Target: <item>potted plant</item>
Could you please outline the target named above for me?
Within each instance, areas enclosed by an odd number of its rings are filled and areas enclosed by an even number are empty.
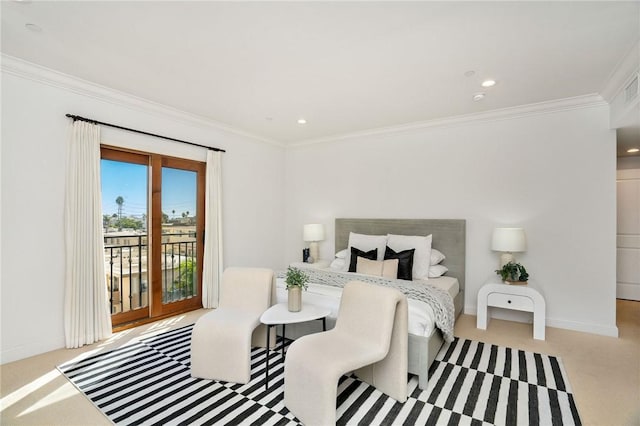
[[[526,285],[529,275],[526,270],[524,266],[518,263],[510,262],[506,264],[501,268],[495,271],[502,279],[505,283],[512,284],[522,284]]]
[[[288,292],[288,310],[292,312],[297,312],[301,310],[302,304],[301,299],[302,289],[307,290],[309,278],[308,275],[298,268],[292,267],[288,267],[285,281]]]

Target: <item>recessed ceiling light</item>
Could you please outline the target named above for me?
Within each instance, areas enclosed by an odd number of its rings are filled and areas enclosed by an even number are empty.
[[[496,81],[494,80],[490,80],[490,79],[482,82],[482,87],[491,87],[495,85],[496,83]]]
[[[627,150],[627,153],[635,153],[640,151],[640,148],[631,148]]]
[[[470,71],[466,71],[464,74],[465,77],[471,77],[475,75],[475,71],[473,70],[468,70]]]
[[[307,123],[306,119],[301,118],[297,120],[297,123],[300,124],[305,124]]]
[[[473,95],[473,100],[477,102],[485,98],[485,93],[477,93]]]
[[[35,32],[42,32],[42,28],[39,26],[35,24],[31,23],[26,23],[25,26],[28,30]]]

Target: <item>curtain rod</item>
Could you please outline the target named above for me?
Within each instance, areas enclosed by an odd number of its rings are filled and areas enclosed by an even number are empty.
[[[224,153],[227,152],[223,149],[207,146],[187,141],[177,139],[152,133],[134,129],[121,126],[92,119],[86,118],[81,116],[70,114],[66,114],[66,117],[72,118],[75,122],[77,120],[106,126],[118,129],[146,135],[182,143]]]

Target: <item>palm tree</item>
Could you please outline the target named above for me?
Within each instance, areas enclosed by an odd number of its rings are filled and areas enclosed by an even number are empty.
[[[122,215],[122,211],[124,200],[122,196],[118,196],[115,201],[118,206],[118,224],[119,230],[122,230],[121,223]]]

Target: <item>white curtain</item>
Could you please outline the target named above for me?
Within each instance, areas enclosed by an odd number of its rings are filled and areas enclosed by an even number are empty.
[[[205,208],[205,240],[204,251],[202,300],[204,308],[217,308],[219,300],[219,289],[222,277],[223,261],[222,243],[221,172],[221,159],[222,155],[220,151],[209,150],[207,156],[206,185]]]
[[[105,275],[100,176],[100,126],[76,120],[72,126],[72,133],[68,148],[65,206],[65,245],[66,257],[65,280],[65,308],[64,317],[66,348],[75,348],[110,337],[112,327]]]

